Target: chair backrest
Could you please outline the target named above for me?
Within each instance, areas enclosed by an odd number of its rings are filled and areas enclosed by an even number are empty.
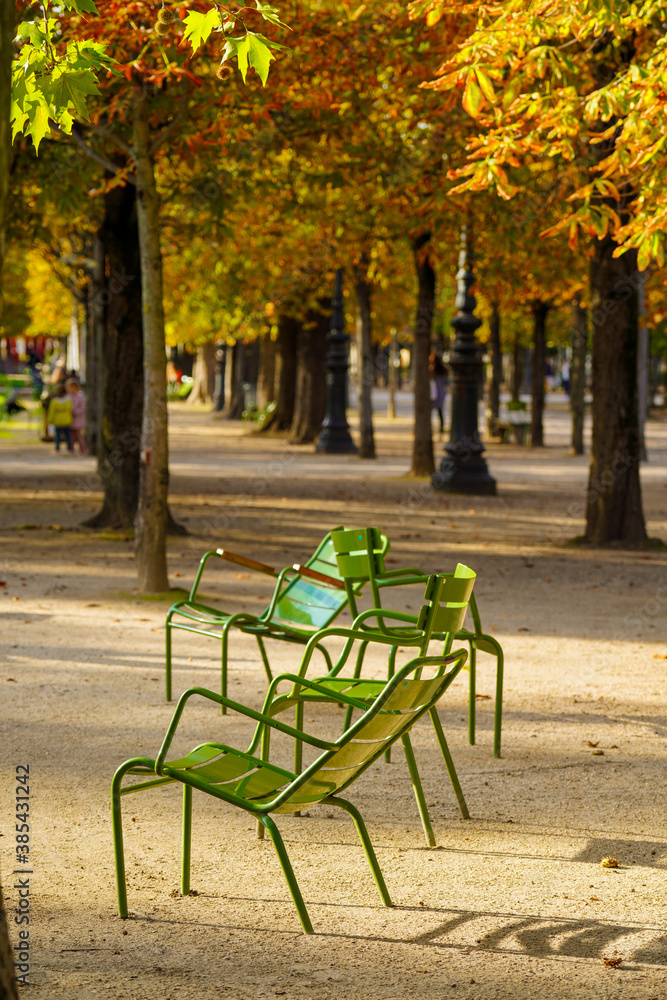
[[[424,653],[432,637],[444,638],[449,635],[449,644],[457,631],[463,627],[469,603],[472,597],[476,574],[471,568],[459,563],[452,574],[437,574],[429,577],[425,590],[425,602],[420,611],[417,622],[417,628],[424,631],[424,642],[422,650]]]
[[[355,587],[367,582],[370,583],[372,607],[381,607],[381,602],[376,580],[385,573],[384,557],[389,547],[388,540],[376,526],[361,529],[334,529],[331,533],[332,544],[338,569],[346,584],[352,616],[356,617]]]
[[[351,600],[351,614],[356,617],[356,596],[362,584],[357,580],[347,581],[345,570],[337,561],[333,541],[333,533],[346,531],[341,528],[328,533],[305,565],[309,569],[345,583],[345,589],[330,586],[325,583],[297,574],[280,593],[270,609],[270,619],[314,631],[327,627]],[[388,541],[384,538],[384,549],[388,548]]]
[[[447,656],[426,658],[436,669],[436,675],[424,680],[421,675],[424,657],[413,660],[399,671],[359,719],[341,735],[334,750],[325,752],[304,773],[299,787],[290,795],[286,805],[293,809],[309,802],[315,802],[345,789],[398,739],[410,730],[419,718],[431,709],[443,695],[468,657],[464,649]]]

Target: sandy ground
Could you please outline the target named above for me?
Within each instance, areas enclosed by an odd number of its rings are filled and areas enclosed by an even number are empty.
[[[53,456],[32,427],[0,439],[1,788],[0,864],[11,921],[20,901],[14,887],[14,768],[30,767],[30,996],[52,1000],[218,998],[489,998],[664,998],[667,994],[667,791],[663,775],[667,729],[667,552],[585,551],[565,544],[581,531],[587,460],[567,456],[567,414],[556,404],[549,410],[546,450],[491,445],[486,456],[500,486],[497,498],[448,498],[403,475],[409,463],[409,420],[378,417],[378,461],[313,455],[312,449],[246,436],[245,429],[181,407],[172,412],[172,508],[191,536],[169,540],[172,586],[189,586],[201,552],[220,543],[279,566],[305,558],[329,527],[379,524],[392,538],[391,562],[437,571],[465,561],[478,572],[477,597],[485,627],[502,641],[507,662],[502,760],[492,756],[493,660],[480,657],[477,745],[467,743],[465,675],[441,703],[441,716],[473,819],[461,820],[428,723],[418,724],[413,740],[437,835],[438,850],[426,850],[402,754],[376,765],[349,792],[367,821],[395,906],[382,907],[349,818],[326,809],[278,820],[317,933],[303,936],[270,842],[256,841],[250,820],[201,795],[195,802],[192,896],[179,898],[179,790],[163,789],[124,799],[130,921],[116,917],[108,785],[117,765],[131,755],[156,753],[173,708],[163,700],[163,621],[169,601],[137,598],[131,541],[119,533],[94,534],[77,527],[100,503],[93,459]],[[641,472],[650,534],[667,540],[667,421],[649,424],[650,461]],[[218,685],[218,643],[178,633],[175,639],[175,688]],[[270,590],[270,580],[230,569],[214,569],[203,590],[227,609],[260,609]],[[182,721],[182,749],[209,738],[246,742],[247,724],[194,701]],[[252,641],[239,637],[231,648],[230,695],[255,706],[263,699],[264,675]],[[311,728],[333,733],[340,717],[321,706],[308,715]],[[274,644],[273,666],[290,670],[296,664],[294,647]],[[397,606],[415,609],[421,595],[411,590],[393,593]],[[608,854],[620,860],[616,871],[599,866]]]

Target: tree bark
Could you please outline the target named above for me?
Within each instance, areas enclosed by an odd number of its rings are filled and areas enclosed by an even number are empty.
[[[94,264],[90,269],[87,286],[86,309],[86,441],[90,453],[99,459],[101,452],[101,444],[103,405],[103,380],[104,376],[103,349],[105,334],[105,310],[104,306],[105,278],[105,248],[102,236],[104,224],[94,238],[92,253]],[[108,213],[107,205],[113,192],[108,192],[105,196],[105,217]],[[134,273],[138,276],[138,267]]]
[[[511,384],[510,388],[511,392],[511,398],[513,402],[518,402],[520,398],[521,387],[523,380],[523,348],[520,343],[519,335],[515,334],[512,350],[512,365]]]
[[[314,442],[319,435],[326,412],[326,361],[328,345],[327,337],[331,321],[331,313],[323,312],[309,312],[299,327],[297,339],[297,363],[296,388],[293,417],[290,432],[290,442],[296,444],[302,444]]]
[[[243,389],[244,373],[244,364],[246,345],[241,341],[236,341],[231,351],[231,382],[229,400],[224,413],[225,419],[240,420],[244,409],[244,393]]]
[[[433,451],[431,415],[430,383],[428,361],[430,352],[432,324],[435,304],[435,273],[428,254],[428,246],[431,236],[430,232],[425,232],[413,240],[413,251],[418,282],[418,302],[413,340],[412,365],[414,384],[414,431],[411,473],[416,476],[429,476],[435,471]]]
[[[257,395],[257,405],[261,411],[268,403],[275,400],[276,352],[276,343],[268,333],[260,338],[260,358]]]
[[[105,215],[98,237],[96,252],[98,267],[94,270],[92,283],[91,324],[93,331],[91,347],[96,359],[90,366],[94,387],[93,398],[88,400],[88,409],[95,425],[98,469],[105,490],[102,510],[84,523],[89,527],[127,528],[135,522],[139,495],[141,434],[144,399],[142,300],[142,285],[137,216],[136,188],[129,184],[109,190],[105,196]],[[95,415],[101,400],[102,420]]]
[[[500,309],[498,302],[493,302],[490,326],[491,379],[489,387],[489,408],[491,416],[495,419],[499,419],[500,389],[502,378],[502,358],[500,337],[501,321]]]
[[[587,310],[577,295],[572,301],[572,353],[570,375],[570,407],[572,418],[572,431],[571,446],[573,454],[579,455],[584,453],[585,387],[586,381],[586,362],[588,333]]]
[[[141,438],[139,500],[136,521],[136,550],[139,593],[155,593],[167,590],[169,585],[166,556],[168,473],[168,425],[166,383],[166,361],[163,304],[163,281],[160,239],[160,204],[155,182],[154,165],[150,149],[149,99],[147,89],[136,85],[133,97],[134,146],[133,153],[136,167],[137,208],[141,262],[144,347],[144,399]]]
[[[284,431],[290,429],[294,414],[294,406],[296,389],[297,351],[298,334],[300,323],[295,317],[288,315],[280,315],[278,326],[278,335],[276,343],[276,401],[277,405],[272,417],[263,427],[263,431]]]
[[[372,390],[374,382],[375,367],[373,359],[372,336],[372,315],[371,310],[372,286],[367,280],[368,260],[363,256],[361,263],[354,271],[357,308],[357,323],[356,328],[357,340],[360,440],[359,457],[363,459],[376,459],[372,410]]]
[[[215,390],[216,343],[210,341],[198,346],[193,369],[193,385],[186,402],[193,404],[198,403],[208,404],[213,401]]]
[[[543,423],[545,398],[546,350],[546,321],[550,306],[542,300],[537,300],[532,304],[533,324],[532,395],[531,418],[531,443],[533,447],[544,447]]]
[[[640,450],[638,427],[637,388],[638,275],[636,251],[630,250],[618,258],[612,257],[616,244],[610,237],[594,241],[591,276],[593,335],[592,361],[593,365],[593,436],[587,500],[585,540],[595,545],[619,543],[638,545],[647,539],[643,513],[639,472]]]

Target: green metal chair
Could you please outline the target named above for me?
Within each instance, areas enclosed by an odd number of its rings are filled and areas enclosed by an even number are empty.
[[[426,656],[430,642],[435,639],[443,643],[443,655],[449,655],[453,637],[460,628],[465,617],[475,580],[475,572],[459,563],[454,574],[435,574],[426,580],[424,603],[418,615],[413,615],[374,609],[359,614],[351,629],[333,626],[319,634],[322,638],[336,636],[345,639],[344,648],[336,664],[327,676],[314,679],[315,689],[301,688],[296,684],[294,689],[273,699],[268,710],[272,716],[295,706],[295,726],[302,729],[304,707],[307,702],[335,700],[340,693],[368,702],[378,696],[386,681],[360,678],[360,674],[367,646],[371,643],[389,645],[388,669],[389,679],[394,675],[397,650],[402,647],[417,647],[420,655]],[[439,747],[463,818],[468,819],[469,813],[435,705],[429,713]],[[427,844],[435,847],[435,839],[409,739],[407,736],[403,744]],[[301,678],[306,677],[315,648],[313,640],[305,648],[299,673]],[[355,645],[359,647],[352,677],[340,676]],[[295,747],[295,772],[302,770],[301,748],[298,743]],[[382,629],[370,630],[365,623],[372,619],[382,620]],[[349,706],[345,714],[344,729],[350,727],[353,709]],[[390,749],[386,750],[386,759],[390,760]],[[389,620],[401,624],[388,625]]]
[[[357,530],[338,528],[330,532],[339,572],[349,590],[362,587],[365,583],[369,584],[373,606],[377,609],[382,609],[382,590],[387,587],[403,586],[426,581],[428,575],[414,567],[386,571],[384,560],[387,549],[380,544],[381,536],[378,528],[368,528]],[[453,642],[464,641],[469,645],[470,655],[468,663],[469,677],[468,737],[471,745],[475,745],[476,713],[476,693],[477,651],[496,656],[496,679],[494,729],[494,756],[501,757],[502,704],[504,671],[504,655],[500,643],[493,637],[484,633],[475,596],[471,593],[469,602],[473,628],[467,628],[462,624],[453,637]],[[383,632],[386,615],[378,615],[376,628]],[[365,627],[364,619],[357,618],[355,626]]]
[[[362,585],[353,583],[347,587],[341,576],[336,561],[329,532],[305,564],[288,567],[277,573],[273,567],[223,549],[210,550],[203,555],[188,598],[177,602],[168,611],[166,621],[166,699],[170,702],[172,695],[172,630],[178,629],[212,637],[221,641],[221,695],[227,695],[229,633],[233,629],[255,636],[268,681],[273,677],[264,641],[270,639],[305,645],[315,633],[329,625],[350,602],[353,618],[357,613],[356,599]],[[245,612],[228,614],[199,600],[197,595],[203,573],[210,559],[214,557],[232,562],[250,570],[275,577],[277,581],[270,603],[257,615]],[[329,668],[333,665],[326,647],[316,643]],[[379,545],[387,551],[389,543],[381,535]]]
[[[295,675],[284,675],[272,681],[262,713],[255,711],[203,688],[190,688],[180,698],[157,758],[135,757],[121,765],[112,781],[112,821],[119,916],[128,917],[121,809],[121,796],[179,781],[183,786],[183,823],[181,893],[189,893],[193,788],[205,792],[256,817],[270,835],[305,933],[314,933],[311,922],[280,833],[271,814],[297,812],[313,803],[339,807],[352,817],[382,900],[386,906],[393,905],[361,814],[353,804],[339,796],[398,739],[407,739],[408,732],[418,719],[433,709],[459,671],[468,653],[462,649],[448,656],[416,658],[395,674],[382,688],[371,704],[342,692],[326,691],[327,699],[364,713],[333,742],[284,724],[268,714],[278,683],[284,680],[299,688],[317,691],[318,685]],[[258,722],[254,737],[245,753],[219,742],[202,743],[185,756],[169,761],[167,755],[186,704],[196,694]],[[275,729],[297,741],[322,751],[315,761],[299,774],[277,766],[268,761],[268,734]],[[125,775],[149,777],[140,782],[122,787]],[[425,667],[435,667],[435,676],[426,679],[422,676]]]

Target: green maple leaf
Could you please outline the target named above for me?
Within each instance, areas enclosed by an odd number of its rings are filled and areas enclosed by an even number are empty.
[[[45,97],[49,99],[58,111],[73,108],[80,117],[87,119],[86,97],[99,95],[99,91],[92,71],[88,69],[73,70],[65,70],[57,68],[52,75],[51,80],[43,84],[43,90]]]
[[[216,27],[221,27],[219,14],[215,7],[211,7],[206,14],[202,14],[196,11],[189,11],[183,19],[185,25],[184,38],[190,41],[194,53],[205,42]]]
[[[245,83],[249,64],[256,71],[264,86],[268,78],[270,63],[274,57],[270,49],[280,49],[285,47],[274,42],[270,42],[262,35],[248,31],[244,36],[228,38],[223,53],[223,62],[236,57],[242,77]]]
[[[94,0],[62,0],[63,4],[66,8],[74,10],[79,13],[88,13],[97,14],[98,12]]]
[[[37,153],[41,142],[45,135],[49,133],[50,129],[49,119],[50,117],[50,110],[48,105],[45,101],[41,100],[34,108],[33,112],[30,116],[30,126],[24,131],[31,136]]]

